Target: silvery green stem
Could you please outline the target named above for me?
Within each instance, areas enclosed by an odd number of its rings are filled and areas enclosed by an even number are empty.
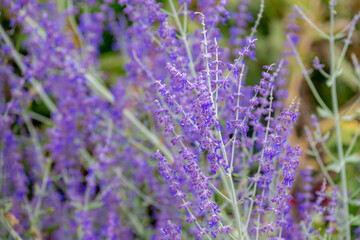
[[[353,34],[355,26],[355,25],[357,22],[356,20],[360,13],[358,13],[357,16],[355,16],[353,21],[350,24],[350,30],[345,41],[345,44],[343,48],[337,63],[337,69],[338,71],[340,67],[347,51],[349,46],[351,42],[351,38]]]
[[[299,6],[295,6],[296,9],[303,19],[305,19],[306,22],[317,31],[318,31],[321,36],[325,38],[329,38],[329,36],[324,32],[309,19],[303,12]]]
[[[186,32],[185,33],[186,29],[185,30],[183,29],[179,19],[179,17],[174,5],[173,0],[169,0],[170,5],[173,13],[173,16],[178,27],[179,33],[180,31],[181,38],[184,43],[185,48],[189,59],[189,64],[191,73],[196,79],[197,73],[196,75],[195,67],[193,59],[189,42],[187,39]],[[185,17],[186,19],[186,14]],[[185,19],[184,21],[186,21]]]
[[[136,118],[129,110],[125,109],[123,111],[124,116],[134,124],[144,135],[147,138],[156,146],[158,147],[160,151],[164,153],[168,159],[170,163],[174,163],[174,159],[170,150],[159,140],[157,136],[153,133]]]
[[[237,106],[241,105],[240,104],[240,97],[241,89],[242,79],[244,74],[244,70],[245,66],[243,65],[239,76],[238,89],[237,95],[238,93],[237,102]],[[234,135],[234,139],[232,145],[232,150],[230,164],[230,170],[232,173],[233,169],[233,165],[235,153],[235,148],[236,136],[238,132],[239,131],[235,130]],[[236,114],[236,122],[239,118],[239,113],[240,113],[238,108],[237,107]]]
[[[233,202],[227,197],[215,186],[210,182],[209,183],[209,184],[215,191],[217,193],[228,202],[231,203]]]
[[[251,32],[249,36],[249,38],[251,41],[253,37],[254,37],[258,27],[260,23],[260,21],[263,15],[265,5],[265,1],[263,0],[261,0],[260,7],[259,11],[257,15],[257,18],[253,27],[252,26]]]
[[[305,131],[308,135],[309,141],[309,143],[311,147],[313,154],[319,165],[321,170],[332,187],[336,186],[335,185],[335,184],[331,178],[323,162],[317,149],[314,141],[312,138],[310,130],[308,127],[305,127]]]
[[[38,219],[40,215],[39,213],[43,198],[44,198],[47,186],[48,180],[50,173],[51,167],[51,163],[52,163],[50,159],[48,159],[46,163],[43,177],[39,195],[39,199],[35,207],[34,212],[34,219],[32,219],[33,223],[36,227]]]
[[[231,173],[227,175],[225,171],[221,166],[220,171],[222,180],[226,188],[230,195],[232,209],[235,216],[235,222],[237,226],[239,232],[239,236],[243,237],[242,236],[242,231],[243,233],[242,226],[240,216],[239,208],[237,202],[237,197]],[[202,30],[204,41],[203,46],[204,44],[205,58],[206,70],[208,89],[210,94],[210,98],[213,106],[217,111],[217,102],[214,101],[214,98],[212,93],[211,84],[209,64],[209,58],[207,44],[208,46],[207,36],[206,38],[205,18],[204,14],[200,12],[195,12],[195,14],[201,15],[202,19]],[[229,163],[221,131],[219,128],[217,131],[217,138],[220,142],[220,146],[223,157],[228,166]],[[215,110],[215,116],[218,122],[219,120],[218,114]]]
[[[293,52],[294,52],[296,60],[300,67],[302,71],[304,77],[314,97],[321,107],[325,110],[330,111],[328,106],[325,103],[316,89],[315,85],[312,82],[310,77],[308,73],[296,48],[289,36],[287,36],[287,39]]]
[[[351,142],[345,154],[345,158],[347,158],[351,153],[351,152],[353,149],[356,143],[360,133],[360,125],[355,133],[354,137],[353,137]]]
[[[267,141],[270,127],[270,122],[272,105],[273,95],[273,88],[271,88],[270,99],[269,109],[268,118],[265,135],[264,141],[264,145],[262,151],[258,168],[257,172],[255,176],[255,181],[257,181],[257,179],[259,176],[261,169],[261,164],[263,160],[265,152],[265,145]],[[253,207],[254,203],[254,200],[252,200],[250,206],[249,210],[245,227],[245,229],[247,229],[249,224]],[[255,185],[253,190],[252,197],[254,198],[256,193],[257,187],[257,182],[255,182]]]
[[[331,62],[330,69],[330,76],[332,80],[331,90],[331,94],[335,127],[337,142],[337,147],[338,157],[341,164],[341,177],[343,208],[345,219],[345,228],[346,240],[351,240],[351,232],[349,220],[348,194],[347,185],[346,162],[345,162],[343,146],[342,141],[342,137],[340,125],[339,109],[337,96],[336,77],[337,72],[336,68],[335,57],[335,50],[334,27],[334,17],[335,11],[333,7],[330,7],[330,32],[329,41]]]
[[[259,235],[260,221],[261,214],[259,212],[258,214],[257,220],[256,235],[256,240],[260,239],[259,238]],[[264,196],[264,190],[262,190],[262,195],[261,202],[262,204],[262,200]]]

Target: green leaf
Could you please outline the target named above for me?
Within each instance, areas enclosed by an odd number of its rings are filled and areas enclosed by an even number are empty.
[[[76,208],[78,210],[79,210],[83,208],[83,205],[79,203],[75,202],[71,202],[70,204]]]
[[[7,203],[6,203],[4,207],[4,212],[6,213],[10,211],[13,205],[13,203],[11,202]]]
[[[307,156],[308,155],[314,157],[315,155],[313,151],[308,149],[306,151]]]
[[[341,164],[336,162],[334,162],[332,163],[327,165],[326,168],[328,170],[333,171],[337,173],[339,173],[341,169]]]
[[[356,206],[360,206],[360,200],[350,200],[349,203],[351,205]]]
[[[320,117],[325,118],[333,118],[333,115],[331,111],[324,109],[320,107],[318,107],[317,110]]]
[[[360,154],[355,154],[351,155],[345,159],[345,162],[348,163],[359,163],[360,161]]]
[[[356,115],[352,115],[348,116],[345,116],[340,119],[343,121],[351,121],[356,119],[359,117]]]
[[[351,225],[359,226],[360,224],[360,215],[355,216],[353,215],[350,216],[350,221]]]
[[[102,202],[92,202],[88,204],[88,209],[90,210],[98,208],[104,205],[103,204]]]
[[[346,35],[343,33],[339,33],[335,35],[334,38],[336,39],[340,39],[345,37]]]
[[[340,162],[333,162],[329,164],[326,167],[327,170],[337,172],[335,173],[339,173],[341,169],[342,165]],[[353,154],[346,158],[345,161],[347,163],[360,163],[360,155],[357,154]]]
[[[77,229],[77,233],[78,239],[82,239],[83,235],[83,230],[81,226],[78,226]]]
[[[102,84],[100,80],[95,77],[94,75],[87,73],[86,72],[85,77],[88,81],[89,86],[93,91],[101,96],[111,103],[114,103],[114,97],[110,91]]]
[[[343,71],[344,70],[340,69],[336,72],[336,77],[338,77],[342,75]]]

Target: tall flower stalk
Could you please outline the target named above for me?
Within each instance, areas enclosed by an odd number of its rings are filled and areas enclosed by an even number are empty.
[[[330,88],[332,105],[332,110],[327,106],[318,93],[312,82],[308,72],[305,68],[293,42],[291,42],[292,49],[299,64],[302,69],[305,78],[314,96],[321,107],[323,112],[328,112],[333,120],[335,125],[336,145],[337,153],[336,160],[338,161],[341,178],[341,187],[342,193],[341,195],[344,218],[344,234],[347,240],[351,240],[351,223],[349,211],[349,195],[347,179],[347,171],[346,169],[347,161],[344,154],[344,150],[342,138],[343,134],[340,125],[342,120],[339,111],[337,84],[337,79],[341,72],[342,63],[349,46],[355,26],[359,19],[359,14],[356,15],[348,26],[349,31],[345,38],[343,47],[339,57],[336,56],[335,51],[335,40],[339,38],[339,35],[334,32],[334,26],[336,10],[335,11],[336,1],[330,1],[329,5],[330,13],[330,27],[329,34],[327,34],[314,24],[302,11],[300,7],[296,7],[299,14],[323,37],[329,41],[329,51],[330,55],[329,57],[330,67],[329,65],[330,72],[326,73],[323,69],[324,66],[320,63],[318,59],[314,59],[314,68],[320,71],[327,80],[327,86]],[[334,182],[330,177],[328,171],[324,166],[314,145],[312,140],[310,140],[314,153],[317,158],[321,168],[331,185],[334,186]],[[323,145],[331,159],[332,155],[327,149],[327,146]],[[323,142],[322,138],[319,142]]]
[[[268,59],[256,77],[258,81],[253,85],[252,63],[257,61],[258,28],[263,24],[262,18],[265,10],[265,0],[260,0],[255,20],[249,10],[250,1],[240,1],[237,14],[230,12],[227,0],[170,0],[166,1],[146,0],[82,0],[58,2],[29,0],[0,1],[1,17],[0,38],[0,139],[0,234],[4,233],[4,238],[25,239],[112,239],[230,239],[234,240],[267,239],[293,239],[294,233],[301,239],[322,237],[312,217],[324,215],[325,238],[338,233],[338,198],[343,202],[342,206],[345,220],[343,235],[351,239],[351,218],[348,205],[352,198],[348,197],[346,165],[351,149],[344,152],[336,85],[339,74],[358,16],[351,22],[344,47],[339,57],[335,56],[335,41],[339,36],[334,33],[334,2],[330,4],[330,33],[320,30],[298,7],[298,14],[290,14],[282,59],[273,64]],[[298,98],[294,98],[290,105],[286,106],[285,101],[288,97],[286,86],[291,55],[296,58],[315,97],[324,112],[330,113],[330,109],[322,99],[305,68],[297,51],[299,27],[295,23],[300,15],[330,41],[330,72],[326,73],[318,59],[314,62],[315,68],[327,77],[333,103],[331,115],[334,119],[337,142],[337,154],[332,154],[319,130],[315,134],[315,142],[311,132],[306,128],[312,149],[326,178],[318,191],[311,187],[312,171],[302,173],[307,182],[305,204],[297,204],[306,211],[298,216],[290,211],[296,200],[291,194],[302,151],[290,138],[300,115]],[[332,160],[340,159],[341,189],[338,194],[336,183],[317,151],[317,143],[322,144]],[[103,49],[108,48],[109,35],[112,42],[112,50],[107,50],[113,64],[122,59],[121,73],[111,77],[103,68]],[[235,20],[235,26],[231,28],[232,39],[229,47],[224,40],[224,26]],[[326,197],[330,189],[332,198]],[[314,120],[314,128],[319,124]],[[355,146],[356,138],[350,148]]]

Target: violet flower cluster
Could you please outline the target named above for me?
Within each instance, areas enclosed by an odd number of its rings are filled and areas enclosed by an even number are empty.
[[[299,42],[297,33],[301,30],[296,24],[301,14],[295,9],[289,17],[282,57],[275,63],[268,62],[260,71],[257,85],[249,85],[249,63],[256,60],[257,29],[261,23],[265,1],[261,0],[258,15],[248,12],[250,1],[240,0],[235,12],[228,11],[228,0],[169,0],[164,3],[154,0],[110,0],[96,1],[70,0],[66,1],[0,0],[1,17],[6,13],[0,27],[0,170],[0,237],[7,239],[175,239],[304,239],[321,236],[320,230],[315,227],[312,217],[323,213],[327,222],[325,234],[330,237],[338,223],[336,218],[339,192],[335,186],[326,207],[326,181],[315,197],[311,185],[312,173],[309,169],[301,173],[304,181],[304,193],[294,197],[291,192],[302,154],[300,147],[289,141],[300,114],[298,98],[290,99],[286,87],[291,58],[297,56],[294,49]],[[113,82],[101,68],[100,54],[104,34],[111,34],[113,51],[126,61],[123,69],[126,73]],[[235,24],[229,28],[232,38],[227,49],[220,27],[231,22]],[[298,205],[300,217],[290,211],[294,198],[304,201]],[[323,65],[315,59],[315,69],[322,69]]]

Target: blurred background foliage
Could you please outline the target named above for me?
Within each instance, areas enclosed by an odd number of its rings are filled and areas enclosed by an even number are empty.
[[[257,61],[249,62],[249,72],[246,80],[248,85],[259,82],[262,66],[277,62],[281,55],[283,44],[285,40],[285,32],[286,20],[292,10],[292,5],[297,4],[310,19],[325,32],[329,32],[329,15],[328,0],[266,0],[264,14],[256,35],[257,39],[256,54]],[[305,153],[309,146],[308,141],[304,133],[304,126],[311,126],[311,113],[317,112],[317,105],[304,79],[300,68],[293,58],[290,68],[291,72],[288,87],[290,96],[289,101],[295,97],[302,99],[300,109],[301,114],[296,133],[292,140],[293,144],[299,144],[304,150],[302,162],[300,166],[300,170],[310,165],[314,168],[317,175],[315,185],[320,185],[323,177],[316,161],[310,156]],[[340,112],[350,115],[360,108],[359,102],[350,111],[346,110],[360,97],[360,82],[355,73],[351,58],[351,52],[360,60],[360,26],[359,22],[356,27],[348,53],[342,66],[344,70],[337,80]],[[301,19],[298,23],[301,28],[299,35],[300,42],[298,50],[307,69],[312,69],[312,61],[316,55],[325,66],[325,71],[329,71],[329,46],[327,40],[322,38],[307,22]],[[103,43],[100,49],[100,72],[107,85],[113,85],[119,77],[126,77],[125,64],[127,60],[126,53],[122,53],[120,49],[113,49],[115,38],[109,31],[104,31],[103,36]],[[335,27],[336,32],[341,31],[352,19],[355,14],[360,11],[360,0],[338,0],[337,12]],[[312,71],[311,76],[314,83],[325,103],[331,108],[330,90],[326,85],[324,77],[316,71]],[[351,144],[351,140],[359,128],[359,118],[342,123],[343,133],[343,141],[345,148]],[[334,124],[332,119],[320,118],[320,127],[323,134],[329,132],[329,146],[331,151],[336,151],[336,139],[332,132]],[[350,190],[360,189],[358,172],[359,162],[355,162],[355,164],[347,166]],[[228,43],[231,37],[229,29],[233,21],[230,17],[226,25],[221,26],[222,38],[219,45],[229,48]],[[13,35],[15,47],[21,52],[22,41],[26,37],[21,34],[17,26]],[[49,117],[49,114],[43,104],[34,102],[30,107],[33,112]],[[255,17],[259,10],[260,0],[252,0],[249,10]],[[4,27],[9,25],[9,17],[3,10],[0,19],[1,23]],[[229,0],[228,10],[237,11],[238,0]],[[189,32],[200,28],[199,22],[189,21]],[[343,43],[340,39],[336,44],[336,54],[340,53]],[[358,154],[360,150],[360,142],[356,141],[353,152]],[[114,9],[121,14],[124,8],[117,4],[113,4]],[[327,156],[320,150],[322,160],[326,163],[330,162]],[[333,170],[330,175],[339,183],[339,176]],[[351,207],[352,214],[356,214],[360,205]],[[85,3],[81,11],[94,11],[97,9],[86,9]],[[299,180],[292,191],[296,192],[299,188]],[[63,0],[58,0],[59,8],[63,7]],[[167,9],[167,1],[163,0],[164,5]],[[3,94],[7,94],[4,89]]]

